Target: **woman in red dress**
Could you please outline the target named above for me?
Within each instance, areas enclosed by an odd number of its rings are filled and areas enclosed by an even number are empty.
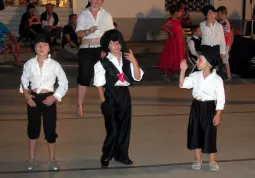
[[[168,38],[166,41],[162,52],[160,58],[158,65],[158,68],[164,72],[164,76],[166,80],[169,80],[168,75],[169,72],[179,73],[180,69],[180,63],[184,58],[185,60],[185,53],[183,39],[182,29],[179,18],[180,18],[181,14],[181,12],[178,6],[171,6],[169,10],[171,16],[161,27],[162,30],[168,33]]]

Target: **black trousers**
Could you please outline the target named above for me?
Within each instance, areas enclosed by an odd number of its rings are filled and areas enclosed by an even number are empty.
[[[201,51],[209,50],[213,52],[212,53],[216,54],[215,55],[216,60],[217,58],[217,65],[216,67],[218,75],[223,79],[224,75],[224,67],[222,59],[220,53],[220,47],[219,45],[215,46],[202,45],[201,47]]]
[[[130,93],[128,87],[113,87],[111,88],[105,88],[105,101],[101,105],[101,109],[105,119],[105,126],[107,134],[102,148],[103,156],[102,154],[103,159],[111,160],[113,157],[118,160],[125,160],[129,159],[128,152],[130,140],[131,122],[131,100]]]
[[[27,104],[27,110],[28,120],[27,131],[28,137],[31,139],[35,139],[39,138],[40,134],[41,126],[41,114],[43,117],[43,126],[45,137],[45,141],[46,139],[48,143],[55,143],[56,141],[57,136],[56,131],[56,103],[55,101],[52,105],[48,106],[42,103],[42,101],[46,99],[49,96],[53,94],[52,92],[43,94],[38,94],[34,92],[30,93],[36,98],[33,98],[34,102],[36,103],[36,107],[31,107]]]
[[[216,109],[215,102],[213,101],[201,101],[193,100],[190,112],[188,127],[187,138],[187,148],[191,150],[198,149],[202,149],[202,152],[210,154],[211,153],[216,153],[217,151],[216,147],[217,127],[213,125],[213,120],[216,113]]]
[[[78,71],[77,84],[84,86],[89,86],[91,79],[93,75],[94,70],[94,66],[98,61],[100,59],[101,51],[102,51],[101,48],[81,48],[78,53],[79,64]]]

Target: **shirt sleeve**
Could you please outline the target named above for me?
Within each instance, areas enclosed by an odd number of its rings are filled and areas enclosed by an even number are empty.
[[[6,28],[6,24],[5,26],[2,22],[1,25],[1,30],[3,34],[5,34],[9,33],[9,31],[7,27]]]
[[[23,68],[22,76],[21,77],[20,92],[21,93],[25,92],[23,90],[23,88],[27,90],[29,86],[30,78],[30,74],[29,70],[30,72],[30,67],[29,62],[26,62]]]
[[[188,77],[185,77],[183,84],[181,88],[189,89],[193,88],[193,80],[195,73],[190,74]]]
[[[58,101],[61,102],[62,97],[65,95],[68,89],[68,81],[65,73],[63,69],[60,64],[57,64],[57,67],[55,71],[56,73],[57,79],[58,77],[58,85],[59,85],[54,94],[52,95],[55,96]]]
[[[83,13],[79,14],[77,21],[76,32],[82,30],[86,30],[85,27],[85,22],[86,20]]]
[[[106,28],[105,32],[106,31],[113,29],[114,29],[113,20],[111,15],[109,13],[108,15]]]
[[[193,40],[191,40],[188,42],[188,46],[190,51],[192,55],[197,56],[198,56],[197,51],[196,53],[195,45]]]
[[[63,35],[67,34],[71,34],[69,32],[68,25],[65,25],[63,29]]]
[[[220,54],[221,54],[225,55],[226,51],[225,52],[226,48],[226,44],[224,32],[223,27],[222,25],[219,25],[220,40]]]
[[[200,22],[200,27],[202,32],[202,36],[210,36],[211,32],[211,30],[206,24],[206,22],[202,22],[201,24]]]
[[[93,85],[97,87],[100,87],[105,85],[106,83],[105,74],[105,70],[102,65],[100,61],[98,61],[94,66],[94,81]]]
[[[141,81],[142,78],[144,74],[143,70],[140,68],[140,78],[138,79],[135,78],[134,73],[134,67],[132,63],[130,63],[131,74],[134,80],[137,81]]]
[[[217,99],[216,102],[217,103],[216,106],[216,110],[222,110],[224,109],[225,101],[225,93],[222,79],[221,81],[217,88],[216,89],[215,94]]]

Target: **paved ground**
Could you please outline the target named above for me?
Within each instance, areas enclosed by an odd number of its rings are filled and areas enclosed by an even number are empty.
[[[237,75],[233,81],[225,84],[227,101],[218,135],[218,148],[219,152],[217,156],[220,166],[220,171],[216,173],[209,172],[207,163],[204,163],[203,170],[199,172],[195,172],[190,169],[194,154],[186,149],[186,127],[191,101],[191,92],[187,90],[182,90],[177,87],[177,80],[173,78],[170,82],[164,81],[155,67],[159,54],[136,55],[145,72],[144,81],[131,88],[131,92],[133,100],[133,113],[130,155],[135,164],[131,167],[126,167],[115,162],[111,162],[109,171],[100,169],[99,161],[102,143],[105,135],[104,124],[100,111],[98,98],[95,88],[91,87],[85,102],[85,118],[78,118],[74,116],[76,96],[75,85],[77,69],[76,62],[63,60],[60,61],[67,73],[70,84],[70,89],[62,103],[58,104],[58,130],[59,138],[57,142],[57,157],[63,170],[57,173],[47,173],[47,148],[42,134],[38,142],[37,151],[38,166],[35,173],[27,173],[24,168],[24,162],[27,158],[26,115],[26,108],[23,97],[18,92],[21,70],[7,65],[0,66],[0,164],[0,178],[18,177],[23,178],[38,177],[42,178],[51,177],[57,178],[82,177],[102,178],[100,177],[159,178],[177,177],[186,178],[215,177],[224,178],[228,177],[237,178],[255,178],[255,157],[254,153],[255,147],[255,122],[254,118],[255,112],[255,89],[254,80],[240,79]],[[203,161],[207,161],[206,154]]]

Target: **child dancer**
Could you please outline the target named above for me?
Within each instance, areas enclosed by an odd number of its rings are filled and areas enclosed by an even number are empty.
[[[208,5],[210,6],[207,6],[203,7],[203,13],[206,17],[206,21],[200,23],[200,27],[202,32],[202,43],[201,50],[211,50],[213,54],[214,53],[218,63],[217,66],[219,75],[223,78],[223,66],[222,59],[226,52],[225,50],[226,46],[223,28],[221,24],[216,21],[216,9],[212,6]]]
[[[210,51],[204,51],[198,58],[197,65],[199,70],[189,75],[189,77],[184,78],[188,65],[184,59],[180,65],[181,70],[180,74],[179,83],[180,88],[184,88],[189,89],[193,88],[192,94],[194,98],[192,103],[191,108],[189,119],[187,141],[187,148],[195,151],[195,161],[192,166],[192,170],[200,170],[202,163],[201,156],[201,152],[209,154],[209,166],[211,171],[218,171],[219,167],[215,160],[215,156],[217,151],[216,147],[216,143],[217,127],[221,120],[221,112],[224,108],[225,100],[225,95],[224,91],[223,80],[216,73],[214,69],[217,63],[217,59],[215,58],[213,53],[209,50]]]
[[[169,37],[166,41],[162,52],[158,63],[158,68],[164,72],[164,76],[165,80],[169,81],[168,74],[168,72],[172,72],[179,73],[180,69],[180,64],[181,60],[185,58],[185,53],[183,41],[182,29],[179,18],[180,18],[181,12],[178,6],[171,6],[169,10],[171,16],[161,27],[162,30],[167,32]]]
[[[27,103],[27,111],[28,119],[27,134],[29,138],[29,158],[26,163],[26,167],[28,171],[34,170],[36,163],[35,156],[36,140],[39,138],[41,125],[41,114],[43,117],[43,124],[45,139],[48,143],[49,157],[49,170],[54,171],[59,170],[59,166],[55,158],[55,148],[57,135],[56,132],[56,101],[60,102],[62,98],[66,93],[68,89],[68,82],[65,73],[62,68],[60,64],[51,58],[49,53],[50,49],[49,47],[50,39],[49,37],[42,35],[38,35],[35,40],[35,51],[37,55],[33,58],[29,60],[25,63],[21,79],[21,85],[20,92],[23,93]],[[54,84],[57,77],[59,86],[54,93]]]
[[[227,74],[227,80],[231,80],[232,76],[231,78],[230,66],[228,60],[229,62],[229,51],[232,43],[231,34],[231,26],[229,20],[227,18],[227,8],[225,6],[221,6],[217,9],[217,13],[219,18],[219,23],[222,24],[224,32],[226,44],[226,52],[224,56],[223,57],[223,65],[224,63],[226,68]]]
[[[94,81],[94,86],[98,87],[98,91],[101,102],[101,109],[105,119],[105,126],[107,134],[104,143],[102,150],[101,165],[103,168],[107,168],[111,159],[113,158],[117,161],[127,165],[133,164],[129,157],[128,151],[129,147],[131,126],[131,99],[128,87],[134,81],[140,81],[143,75],[143,71],[139,67],[138,63],[131,50],[127,54],[123,38],[120,32],[114,29],[106,32],[102,37],[100,42],[103,50],[107,52],[106,57],[97,62],[94,67],[95,74]]]

